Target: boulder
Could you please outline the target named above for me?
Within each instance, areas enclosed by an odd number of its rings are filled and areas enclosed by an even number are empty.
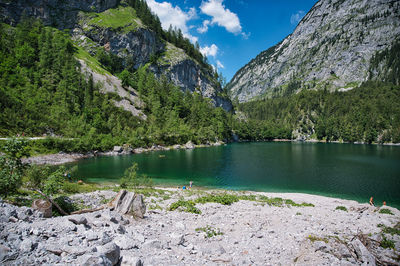
[[[125,256],[122,257],[121,265],[128,266],[143,266],[143,263],[141,259],[137,257]]]
[[[132,192],[129,192],[125,190],[121,190],[113,201],[109,203],[109,206],[119,213],[122,214],[129,214],[133,216],[135,218],[143,218],[146,211],[146,207],[143,200],[143,195],[136,195]]]
[[[359,239],[354,239],[356,240],[352,241],[352,246],[353,246],[358,258],[359,258],[360,261],[368,265],[376,265],[375,260],[375,258],[362,243]]]
[[[185,148],[188,149],[194,149],[195,147],[195,145],[190,141],[189,141],[185,144]]]
[[[131,212],[130,212],[134,218],[144,218],[144,215],[146,211],[146,207],[144,203],[143,197],[144,196],[140,194],[135,197],[131,208]]]
[[[100,253],[100,257],[104,256],[105,257],[113,264],[111,265],[115,265],[119,262],[120,258],[120,247],[114,243],[109,243],[102,246],[97,247],[97,251],[99,255]]]
[[[113,152],[118,152],[119,153],[123,151],[123,147],[121,146],[114,146],[113,148]]]

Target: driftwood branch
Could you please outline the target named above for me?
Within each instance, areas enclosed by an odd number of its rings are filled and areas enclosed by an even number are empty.
[[[66,215],[70,215],[62,209],[59,205],[48,196],[39,190],[37,189],[34,190],[43,196],[48,200],[59,210],[61,214]]]
[[[89,213],[97,211],[102,210],[108,206],[105,205],[103,205],[97,208],[91,209],[85,209],[77,211],[72,212],[71,214],[78,214]]]

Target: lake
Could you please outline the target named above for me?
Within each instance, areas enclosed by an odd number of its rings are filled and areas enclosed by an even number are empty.
[[[364,145],[328,143],[274,142],[255,142],[253,143],[235,143],[217,147],[200,148],[192,150],[172,150],[120,156],[107,156],[84,159],[75,164],[78,166],[77,176],[87,182],[117,182],[124,172],[133,162],[137,162],[139,166],[139,173],[149,175],[156,185],[177,186],[188,185],[191,179],[194,186],[240,190],[249,190],[271,192],[298,192],[322,195],[356,200],[360,202],[367,202],[372,195],[376,204],[381,205],[384,200],[391,206],[400,208],[400,146]]]

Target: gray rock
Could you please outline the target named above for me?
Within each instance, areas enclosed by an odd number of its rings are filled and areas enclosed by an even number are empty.
[[[122,258],[121,265],[126,266],[142,266],[144,265],[142,260],[138,257],[127,256],[123,256]]]
[[[182,245],[185,243],[185,239],[183,234],[173,233],[171,234],[170,235],[170,240],[172,245],[177,245],[175,246]]]
[[[138,248],[137,240],[136,240],[125,235],[121,236],[117,236],[114,240],[114,243],[120,247],[122,251],[123,250],[129,250],[134,248]]]
[[[379,1],[360,1],[356,0],[338,1],[322,0],[317,2],[299,23],[294,32],[276,45],[261,53],[238,71],[227,86],[230,91],[233,100],[236,96],[241,103],[261,95],[271,97],[279,95],[281,89],[283,89],[294,80],[301,80],[300,88],[323,89],[325,84],[327,89],[343,91],[354,88],[369,78],[370,59],[375,53],[391,46],[393,42],[400,34],[399,19],[396,12],[400,9],[400,1],[383,0]],[[388,14],[375,19],[367,18],[382,13]],[[354,81],[357,85],[348,85]]]
[[[315,251],[329,252],[331,249],[331,248],[328,244],[323,241],[315,241],[314,243]]]
[[[108,244],[101,246],[97,247],[97,253],[98,253],[105,256],[107,259],[111,261],[112,265],[116,265],[119,262],[120,258],[120,247],[114,243],[108,243]]]
[[[103,255],[98,256],[94,255],[92,257],[88,258],[84,264],[82,265],[87,266],[111,266],[113,265],[111,261],[106,257]]]
[[[84,216],[80,215],[75,215],[77,216],[70,216],[69,215],[68,220],[77,225],[86,225],[88,221],[87,220]]]
[[[361,242],[359,239],[355,239],[351,243],[360,261],[369,265],[376,265],[375,262],[375,258]]]
[[[344,244],[340,244],[339,248],[338,249],[338,253],[341,258],[348,258],[352,257],[351,253],[348,248]]]
[[[6,246],[0,244],[0,262],[2,261],[6,258],[10,251],[10,248]]]
[[[146,241],[143,246],[143,248],[160,249],[162,249],[162,245],[161,241],[154,239],[152,240]]]
[[[137,194],[133,202],[130,213],[136,218],[144,218],[144,215],[146,211],[146,207],[144,203],[143,196],[144,195],[139,194],[138,196]]]
[[[114,152],[118,152],[119,153],[123,151],[123,147],[121,146],[114,146],[113,149]]]
[[[34,246],[31,239],[26,239],[22,241],[20,245],[20,251],[24,253],[27,253],[32,251],[34,247]]]

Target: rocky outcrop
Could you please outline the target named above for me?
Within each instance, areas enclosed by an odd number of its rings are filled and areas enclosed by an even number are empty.
[[[391,46],[396,38],[400,35],[400,2],[392,0],[319,0],[300,22],[294,32],[277,45],[263,52],[237,72],[229,84],[231,98],[237,98],[241,103],[261,95],[269,97],[279,95],[293,93],[300,89],[313,89],[346,90],[356,87],[362,82],[367,80],[369,76],[370,59],[375,53]]]
[[[45,25],[54,26],[62,29],[73,28],[76,22],[79,11],[94,12],[102,12],[108,9],[116,6],[119,2],[118,0],[54,0],[0,0],[0,20],[12,25],[17,24],[23,16],[40,18]]]

